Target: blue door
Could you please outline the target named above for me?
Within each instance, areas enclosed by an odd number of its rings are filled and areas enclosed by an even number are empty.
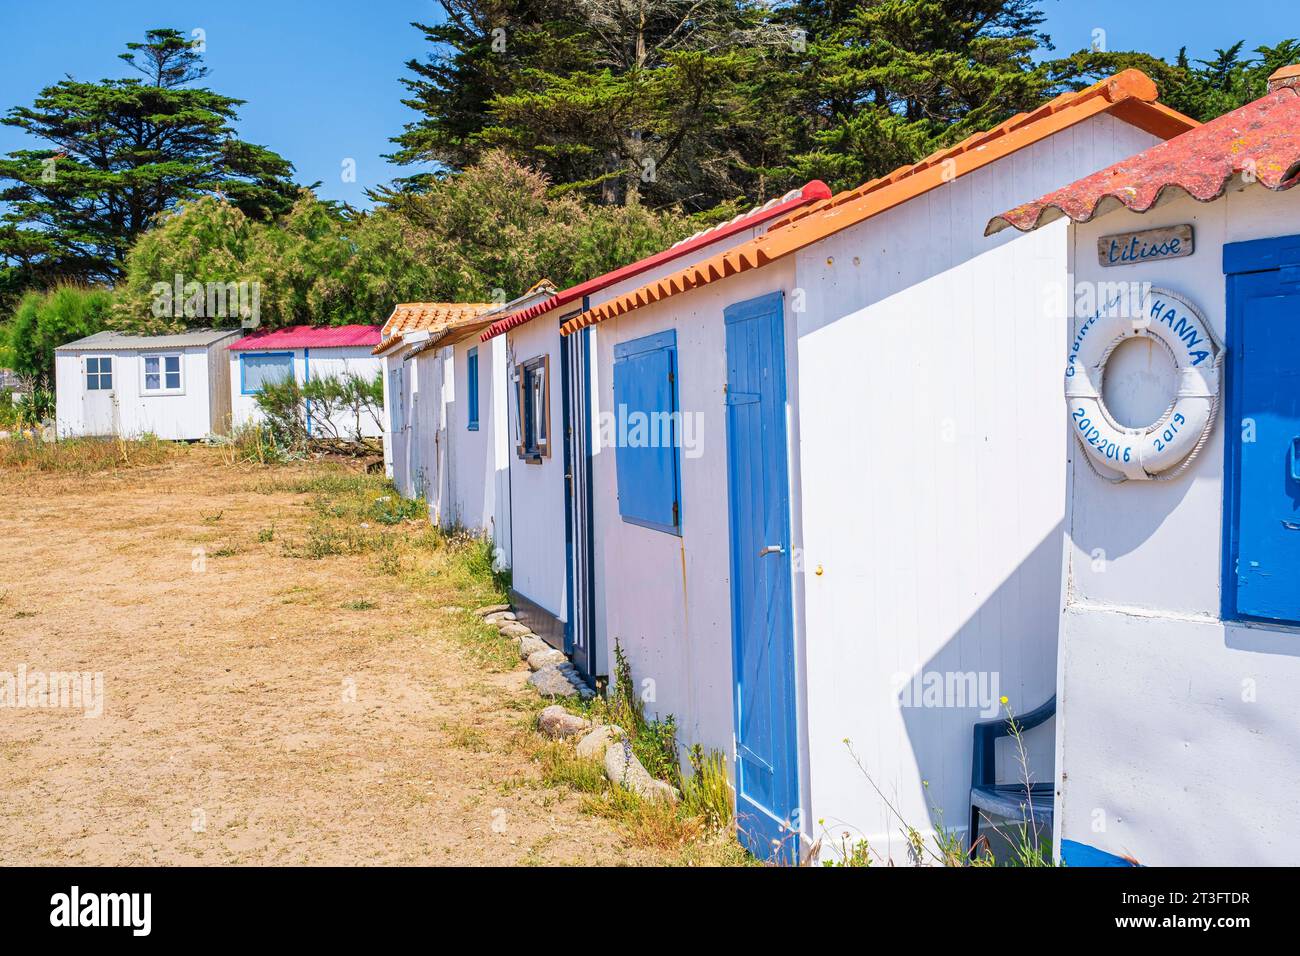
[[[736,756],[737,819],[742,840],[759,859],[797,860],[798,836],[792,829],[798,801],[798,773],[792,612],[783,301],[779,292],[728,307],[725,311],[727,380],[726,389]]]
[[[1229,271],[1229,364],[1228,447],[1225,512],[1228,546],[1225,556],[1224,616],[1300,624],[1300,237],[1233,244],[1225,247],[1225,271]]]

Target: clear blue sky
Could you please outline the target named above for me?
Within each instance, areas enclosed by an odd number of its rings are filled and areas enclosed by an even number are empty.
[[[423,56],[429,47],[409,21],[435,21],[441,10],[433,0],[176,0],[0,0],[0,111],[30,103],[41,88],[69,73],[82,81],[122,75],[128,68],[116,58],[128,41],[141,40],[147,28],[173,27],[187,33],[198,27],[206,31],[208,84],[219,92],[245,99],[239,128],[243,138],[269,146],[295,163],[300,182],[322,181],[321,195],[365,206],[363,191],[405,173],[380,158],[393,147],[387,140],[415,115],[400,103],[405,60]],[[1138,49],[1171,59],[1184,44],[1193,58],[1210,58],[1214,49],[1244,38],[1247,49],[1300,34],[1296,0],[1252,0],[1236,4],[1201,0],[1044,0],[1048,29],[1060,54],[1089,46],[1095,28],[1105,29],[1108,49]],[[16,130],[0,126],[0,152],[35,145]],[[342,182],[342,162],[356,159],[356,183]]]

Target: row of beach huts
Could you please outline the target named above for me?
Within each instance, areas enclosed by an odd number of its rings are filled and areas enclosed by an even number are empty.
[[[119,413],[155,402],[147,430],[178,439],[253,415],[251,397],[267,376],[383,371],[385,465],[401,493],[427,499],[434,522],[488,534],[511,575],[514,612],[594,681],[609,675],[620,646],[652,715],[676,715],[679,740],[728,754],[742,839],[761,857],[829,857],[860,840],[898,862],[909,857],[905,826],[966,836],[1028,803],[1068,865],[1286,864],[1299,833],[1300,683],[1300,190],[1300,69],[1285,68],[1261,99],[1203,126],[1161,104],[1152,80],[1131,69],[846,193],[809,185],[633,264],[560,291],[543,280],[511,303],[402,303],[381,328],[196,333],[177,342],[94,337],[59,349],[60,432],[109,413],[93,394],[109,374]],[[1025,716],[1030,787],[1001,721],[1009,710]],[[196,399],[162,411],[177,387]]]

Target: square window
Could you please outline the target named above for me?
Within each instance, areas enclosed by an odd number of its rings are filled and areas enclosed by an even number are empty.
[[[108,356],[92,356],[85,359],[86,381],[86,387],[87,391],[112,390],[112,359]]]
[[[144,359],[144,391],[149,392],[179,392],[182,386],[181,369],[181,357],[177,355],[146,355]]]

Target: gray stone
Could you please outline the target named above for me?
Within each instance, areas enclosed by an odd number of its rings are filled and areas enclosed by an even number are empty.
[[[498,625],[517,620],[517,616],[512,611],[507,610],[493,612],[484,616],[484,621],[490,624]]]
[[[522,659],[526,660],[534,654],[550,649],[550,647],[541,639],[531,634],[519,638],[519,652]]]
[[[499,626],[499,632],[504,636],[510,638],[520,638],[532,634],[531,630],[524,624],[517,622],[510,621],[504,623]]]
[[[539,650],[528,656],[527,663],[531,670],[536,671],[544,667],[552,665],[561,665],[567,662],[567,657],[560,651],[549,647],[544,650]],[[566,677],[572,677],[568,672],[564,672]]]
[[[489,615],[499,612],[510,610],[510,604],[494,604],[475,609],[474,613],[479,616],[485,618]]]
[[[598,725],[582,738],[577,745],[576,752],[579,757],[592,759],[603,760],[609,744],[621,738],[623,734],[620,728],[614,725]]]
[[[534,686],[542,696],[556,697],[561,696],[579,696],[585,699],[594,696],[594,692],[583,682],[572,679],[560,670],[557,665],[550,665],[532,673],[527,681]]]
[[[605,774],[610,781],[648,800],[662,800],[675,803],[677,799],[677,791],[669,785],[652,777],[632,752],[630,745],[625,741],[619,741],[607,747],[604,757]]]
[[[561,705],[552,705],[543,709],[539,715],[538,722],[538,728],[540,732],[554,738],[566,738],[576,736],[585,732],[590,726],[590,721],[568,712]]]

